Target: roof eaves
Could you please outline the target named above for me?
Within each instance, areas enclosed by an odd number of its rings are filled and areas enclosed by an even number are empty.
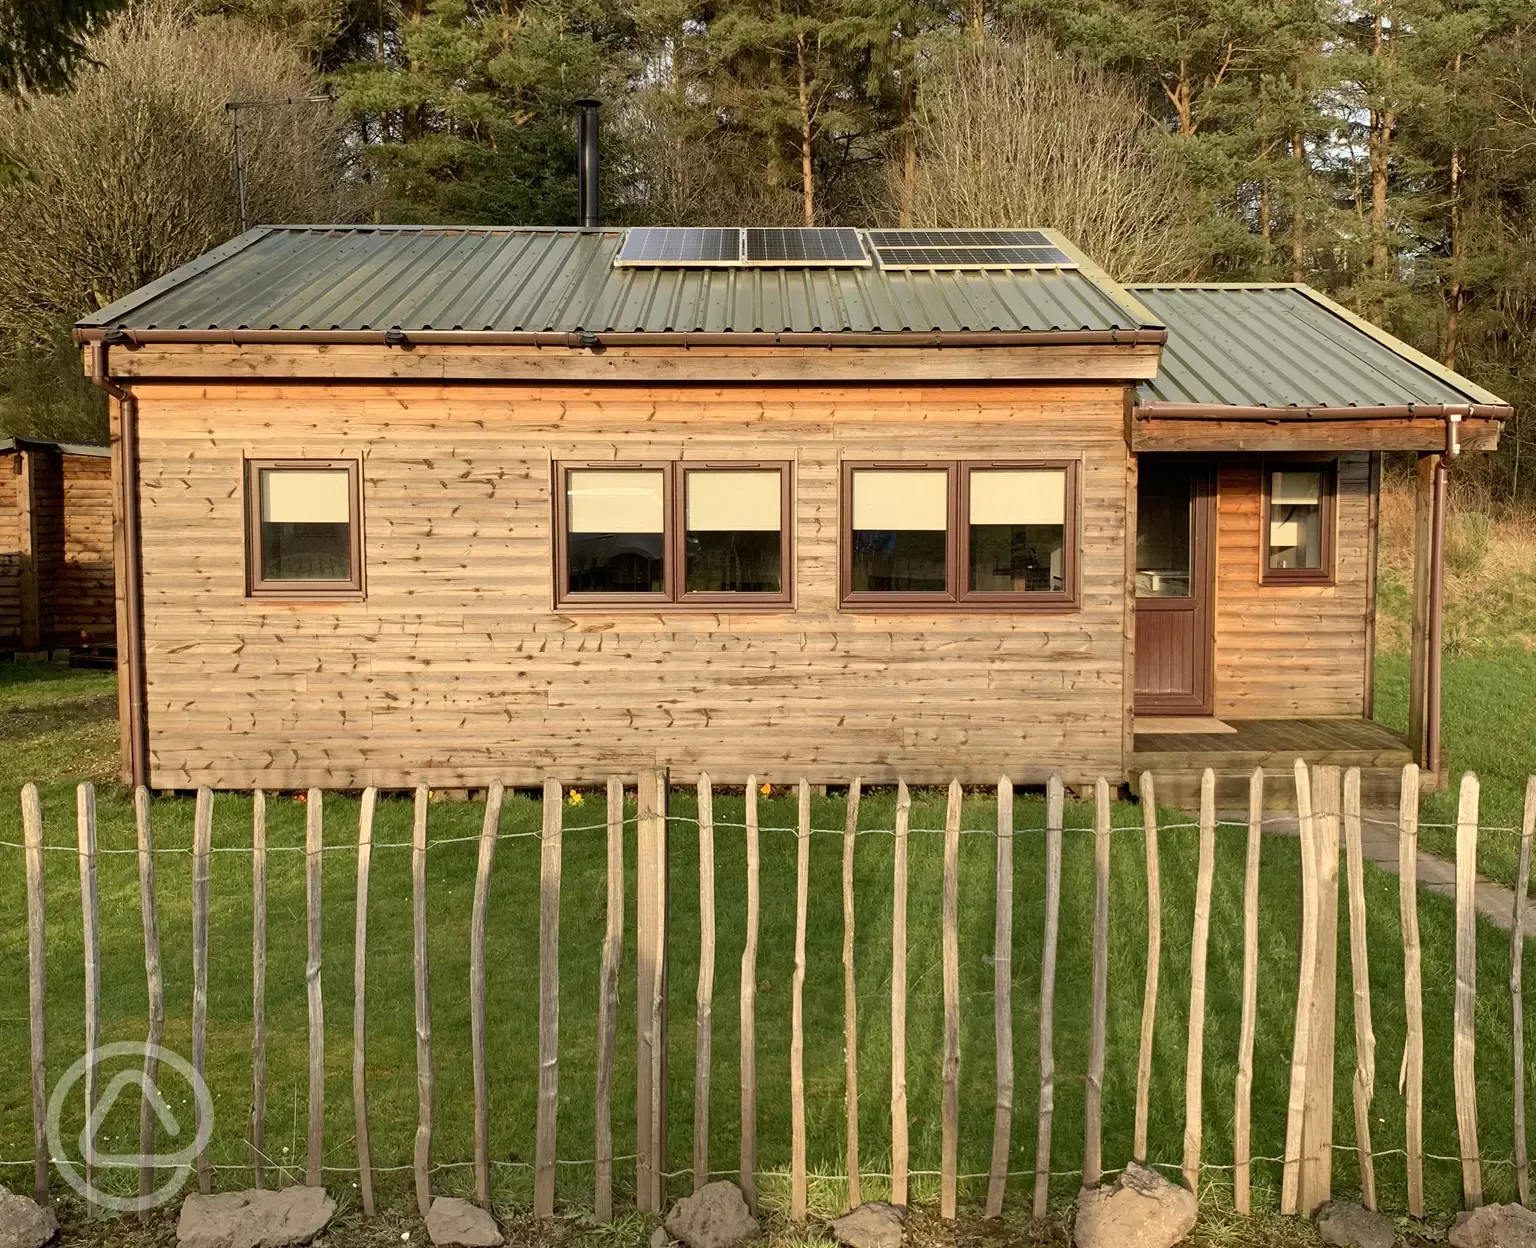
[[[109,326],[118,319],[243,251],[271,233],[275,227],[256,226],[123,297],[99,309],[93,314],[76,321],[76,328],[101,328]]]

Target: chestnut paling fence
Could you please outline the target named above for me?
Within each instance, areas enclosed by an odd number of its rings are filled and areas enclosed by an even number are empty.
[[[1351,1084],[1360,1190],[1368,1208],[1377,1204],[1370,1110],[1376,1081],[1358,771],[1298,762],[1292,775],[1270,779],[1294,787],[1301,879],[1299,962],[1283,1158],[1280,1200],[1283,1213],[1310,1212],[1330,1197],[1333,1171],[1333,1085],[1340,856],[1344,860],[1356,1066]],[[1054,777],[1047,787],[1037,1077],[1020,1078],[1013,1061],[1013,787],[999,782],[995,836],[994,1124],[984,1209],[995,1217],[1008,1199],[1015,1096],[1036,1099],[1032,1211],[1044,1217],[1049,1190],[1056,1085],[1056,965],[1060,933],[1064,785]],[[636,1107],[635,1202],[641,1211],[660,1211],[666,1196],[668,854],[668,777],[654,770],[639,776],[635,825]],[[532,1206],[539,1217],[555,1213],[559,1088],[559,949],[564,790],[552,779],[544,785],[539,858],[537,1099]],[[1475,1083],[1477,777],[1462,779],[1456,831],[1454,1093],[1463,1200],[1471,1208],[1484,1198]],[[613,1105],[625,902],[624,784],[608,781],[606,908],[595,1032],[593,1206],[600,1221],[615,1214]],[[1404,771],[1398,824],[1405,1036],[1402,1071],[1408,1211],[1424,1214],[1424,1021],[1416,869],[1420,775],[1411,764]],[[955,1217],[959,1179],[961,1010],[958,915],[962,788],[949,786],[943,834],[940,1214]],[[1243,904],[1241,1016],[1233,1103],[1233,1203],[1240,1214],[1250,1213],[1252,1096],[1259,978],[1259,882],[1267,776],[1257,768],[1250,780]],[[1207,967],[1217,824],[1214,775],[1202,780],[1189,970],[1182,1178],[1194,1190],[1202,1170]],[[1103,1180],[1103,1103],[1109,984],[1111,791],[1102,778],[1094,788],[1091,992],[1081,1172],[1085,1188]],[[436,1104],[427,912],[429,790],[416,789],[410,846],[417,1101],[412,1169],[421,1214],[431,1205]],[[488,907],[505,790],[496,783],[486,795],[473,894],[469,958],[475,1197],[486,1204],[492,1196],[486,986]],[[907,1089],[908,863],[910,796],[902,783],[895,800],[890,964],[890,1199],[907,1204],[910,1169]],[[695,1025],[693,1185],[708,1182],[712,1012],[716,969],[715,816],[709,776],[697,779],[699,949]],[[28,918],[29,1022],[36,1195],[48,1199],[47,1099],[43,816],[37,788],[21,791]],[[745,788],[746,932],[739,977],[740,1152],[736,1175],[749,1203],[757,1205],[757,1015],[760,878],[758,791],[753,781]],[[324,1182],[325,1032],[321,994],[323,794],[311,789],[305,813],[305,905],[308,1072],[306,1183]],[[789,1215],[807,1216],[804,982],[812,832],[811,807],[811,787],[798,786],[794,961],[789,1048],[791,1132]],[[367,1079],[368,899],[377,791],[362,794],[357,845],[352,1066],[357,1182],[364,1213],[375,1213]],[[258,1187],[266,1180],[267,795],[253,793],[250,1164]],[[1136,1078],[1133,1159],[1145,1162],[1163,929],[1156,804],[1151,775],[1142,776],[1146,865],[1146,961]],[[861,1201],[858,1013],[855,1000],[855,853],[862,785],[848,789],[842,865],[847,1204]],[[1536,793],[1536,776],[1526,790],[1509,954],[1514,1159],[1520,1201],[1531,1201],[1525,1127],[1522,956]],[[197,792],[192,845],[192,1066],[201,1074],[207,1058],[209,895],[214,795]],[[85,980],[84,1049],[96,1049],[102,1024],[95,794],[86,783],[76,793]],[[134,796],[150,1045],[160,1044],[166,1021],[157,914],[151,798],[142,788]],[[140,1118],[140,1152],[152,1156],[156,1121],[146,1096]],[[199,1187],[212,1189],[206,1150],[195,1161]],[[149,1194],[156,1179],[147,1159],[139,1171],[139,1192]],[[88,1067],[85,1090],[87,1116],[99,1091]]]

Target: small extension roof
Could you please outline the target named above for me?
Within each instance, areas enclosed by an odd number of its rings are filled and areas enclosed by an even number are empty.
[[[49,450],[68,455],[78,455],[97,458],[104,458],[111,455],[108,447],[89,444],[63,443],[27,438],[6,436],[0,438],[0,454],[6,454],[25,449],[32,450]]]
[[[1133,293],[1167,325],[1169,333],[1156,377],[1138,387],[1138,407],[1143,416],[1168,418],[1291,409],[1298,413],[1369,409],[1361,415],[1440,415],[1448,408],[1469,416],[1505,419],[1511,407],[1496,395],[1437,362],[1307,286],[1299,284],[1172,284],[1132,286]]]
[[[861,267],[816,267],[790,262],[747,267],[615,266],[615,257],[627,234],[621,229],[376,226],[262,226],[249,231],[76,323],[78,340],[183,341],[500,341],[555,345],[557,337],[661,343],[706,335],[731,341],[777,342],[812,334],[853,345],[926,341],[939,345],[959,334],[978,345],[996,342],[1161,343],[1166,335],[1155,315],[1052,232],[1040,231],[1073,260],[1069,266],[896,268],[872,261]]]

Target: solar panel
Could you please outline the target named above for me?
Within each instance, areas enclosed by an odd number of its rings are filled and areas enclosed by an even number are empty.
[[[1018,247],[947,247],[943,248],[891,247],[877,249],[876,254],[885,269],[923,268],[974,269],[990,268],[1075,267],[1075,261],[1055,247]]]
[[[1076,261],[1041,230],[884,230],[870,231],[868,236],[875,255],[885,268],[1002,268],[1025,267],[1076,267]]]
[[[637,227],[630,230],[615,261],[615,265],[662,266],[695,265],[710,266],[739,264],[740,260],[741,230],[734,228],[656,227]]]
[[[1000,247],[1019,246],[1050,247],[1054,245],[1046,234],[1041,230],[955,229],[896,229],[869,231],[869,237],[872,247]]]
[[[768,266],[813,266],[868,265],[870,261],[863,247],[857,230],[849,228],[801,228],[749,228],[745,230],[745,259],[748,264]]]

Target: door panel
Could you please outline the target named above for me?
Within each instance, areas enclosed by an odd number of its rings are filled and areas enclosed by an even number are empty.
[[[1141,455],[1138,467],[1135,687],[1135,710],[1147,714],[1210,714],[1212,704],[1213,639],[1211,602],[1213,591],[1214,475],[1209,464],[1191,456]]]

